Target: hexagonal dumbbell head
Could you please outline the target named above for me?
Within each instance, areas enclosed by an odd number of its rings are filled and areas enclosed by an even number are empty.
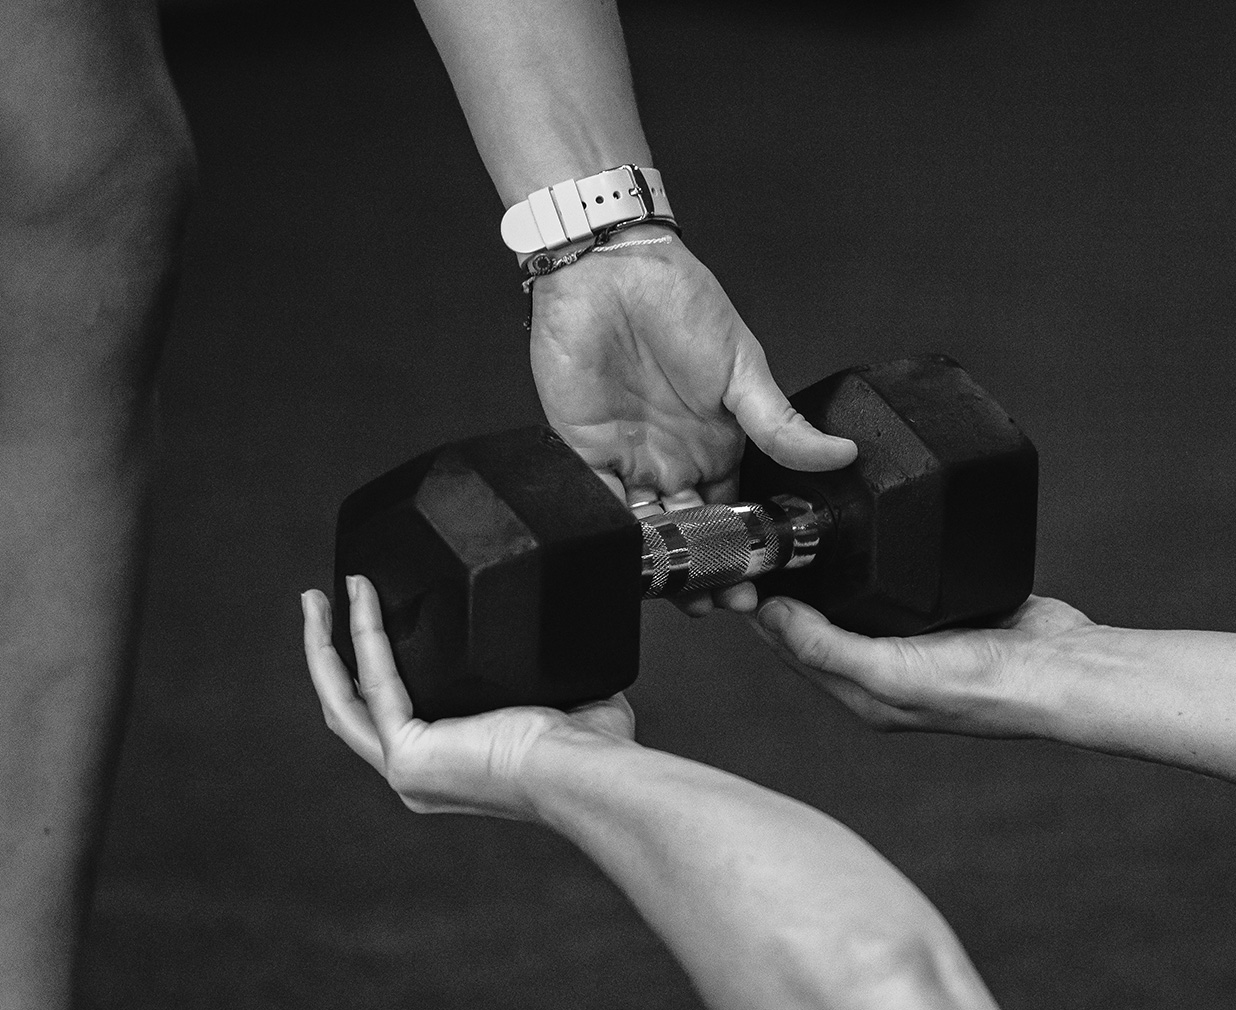
[[[447,445],[418,457],[357,490],[341,506],[336,539],[334,643],[348,667],[355,669],[344,577],[363,573],[374,583],[397,664],[419,716],[429,719],[467,714],[514,704],[573,705],[627,688],[638,671],[640,604],[640,528],[627,509],[555,433],[539,425]]]
[[[819,429],[855,440],[860,450],[857,463],[840,471],[810,474],[787,470],[751,446],[743,459],[741,497],[757,501],[774,495],[795,494],[816,504],[821,540],[817,558],[806,568],[772,573],[757,583],[762,595],[785,594],[811,604],[842,627],[869,634],[908,636],[950,624],[975,622],[1017,608],[1031,591],[1034,573],[1038,470],[1036,449],[1007,414],[957,363],[943,356],[927,356],[847,370],[827,378],[791,398],[795,407]]]

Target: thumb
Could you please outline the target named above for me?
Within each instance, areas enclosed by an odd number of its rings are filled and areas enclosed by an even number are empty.
[[[784,597],[773,597],[762,604],[756,616],[758,626],[802,664],[812,669],[860,681],[875,674],[892,659],[887,653],[887,643],[850,632],[837,627],[815,609],[799,601]]]
[[[780,465],[796,470],[815,471],[838,469],[852,463],[857,456],[857,447],[853,441],[821,432],[791,405],[771,374],[763,350],[751,337],[757,351],[743,364],[736,368],[723,401],[746,434],[758,448]]]

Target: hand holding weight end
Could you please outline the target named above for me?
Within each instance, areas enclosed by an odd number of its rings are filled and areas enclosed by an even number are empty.
[[[329,728],[382,775],[410,809],[419,813],[470,813],[529,820],[533,814],[522,781],[522,765],[530,749],[546,734],[586,734],[630,741],[634,731],[634,716],[622,695],[586,705],[569,714],[553,708],[508,708],[475,716],[427,722],[417,717],[399,673],[383,626],[376,591],[365,577],[349,579],[351,637],[357,665],[356,683],[331,643],[331,607],[323,594],[313,589],[303,595],[305,653],[312,681]]]
[[[1057,668],[1088,652],[1088,644],[1110,630],[1096,626],[1081,612],[1059,600],[1032,596],[1019,609],[991,628],[953,629],[907,638],[872,638],[841,629],[801,601],[773,597],[761,606],[755,624],[761,635],[784,662],[837,699],[872,727],[883,730],[924,730],[990,737],[1023,737],[1035,734],[1036,713],[1047,708],[1035,698],[1046,688],[1054,691]]]

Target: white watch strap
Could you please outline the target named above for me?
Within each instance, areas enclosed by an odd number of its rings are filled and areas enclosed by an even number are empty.
[[[578,180],[567,180],[534,192],[524,201],[509,208],[502,219],[501,232],[506,245],[520,255],[561,248],[616,224],[638,221],[651,216],[672,218],[673,214],[664,190],[660,173],[655,169],[624,165]]]

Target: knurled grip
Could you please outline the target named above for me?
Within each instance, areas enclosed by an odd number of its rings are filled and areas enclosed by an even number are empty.
[[[781,496],[766,504],[710,504],[641,520],[644,547],[642,556],[643,598],[648,599],[736,584],[781,567],[798,567],[811,561],[818,543],[817,519],[809,503],[792,496]]]

